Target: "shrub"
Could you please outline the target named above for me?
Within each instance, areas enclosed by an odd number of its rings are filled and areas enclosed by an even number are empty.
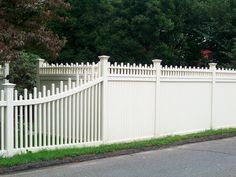
[[[11,84],[12,83],[16,84],[16,87],[14,87],[18,90],[19,94],[23,94],[24,89],[27,88],[31,93],[36,84],[36,59],[39,58],[38,56],[30,53],[22,52],[21,51],[19,59],[16,60],[11,62],[10,65],[10,74],[8,77],[8,78]]]

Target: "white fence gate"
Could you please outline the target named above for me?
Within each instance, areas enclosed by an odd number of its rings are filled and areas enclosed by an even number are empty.
[[[29,150],[36,151],[43,149],[50,149],[81,146],[91,146],[95,145],[137,140],[176,134],[182,134],[210,129],[230,127],[236,127],[236,111],[234,107],[234,103],[236,99],[236,71],[232,70],[217,69],[216,64],[211,63],[209,68],[173,67],[161,66],[161,60],[153,60],[153,65],[147,66],[138,65],[111,64],[108,62],[109,56],[100,56],[100,62],[96,64],[76,65],[71,66],[57,65],[49,65],[40,60],[38,70],[38,90],[35,88],[33,93],[28,93],[26,89],[23,96],[19,95],[16,90],[14,92],[14,84],[4,84],[4,90],[1,91],[0,104],[0,155],[9,156]],[[69,78],[68,82],[54,80],[55,84],[50,85],[43,79],[52,77]],[[47,84],[47,87],[40,84]]]

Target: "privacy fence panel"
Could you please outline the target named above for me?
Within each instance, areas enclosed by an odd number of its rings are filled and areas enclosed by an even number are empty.
[[[216,73],[217,81],[216,79],[214,98],[214,109],[215,107],[213,114],[214,114],[214,118],[213,122],[214,128],[215,128],[236,127],[236,118],[235,112],[236,112],[235,108],[236,92],[236,72],[231,70],[226,70],[218,69]]]
[[[108,137],[107,142],[115,142],[126,141],[151,138],[154,134],[155,124],[154,125],[155,117],[155,71],[152,66],[131,65],[127,65],[114,63],[110,66],[108,78],[108,102],[109,102],[107,110],[108,110]]]
[[[162,136],[166,135],[177,134],[182,134],[200,131],[210,129],[211,121],[211,83],[207,82],[191,81],[182,81],[176,82],[166,81],[162,81],[160,85],[160,98],[161,102],[160,107],[160,131]]]

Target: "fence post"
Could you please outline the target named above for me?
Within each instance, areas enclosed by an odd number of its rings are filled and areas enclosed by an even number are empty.
[[[217,63],[209,63],[209,68],[212,73],[212,78],[211,93],[211,114],[210,125],[210,129],[214,129],[213,120],[215,116],[214,108],[215,94],[216,78],[216,67]]]
[[[155,110],[154,127],[154,137],[158,137],[160,134],[160,97],[159,99],[160,95],[160,85],[161,69],[162,66],[161,65],[162,60],[158,59],[154,59],[153,61],[152,59],[154,67],[156,70],[156,76],[155,93]]]
[[[8,81],[7,77],[9,74],[9,61],[6,61],[4,64],[4,68],[3,73],[4,71],[3,75],[4,79],[4,83],[9,83],[9,79]]]
[[[37,67],[36,65],[37,70],[36,83],[37,88],[40,90],[41,90],[40,85],[40,67],[42,67],[42,66],[45,61],[45,60],[40,58],[38,59],[37,60]]]
[[[111,56],[107,56],[103,55],[98,57],[100,60],[100,73],[103,78],[102,95],[102,104],[101,108],[102,116],[102,137],[103,143],[106,143],[108,139],[107,133],[108,133],[108,119],[107,115],[108,97],[107,95],[108,91],[108,74],[109,64],[108,60],[110,57]]]
[[[8,157],[13,155],[14,141],[14,129],[13,112],[14,108],[13,99],[13,95],[15,84],[10,83],[6,83],[4,84],[3,84],[5,100],[7,104],[6,106],[5,113],[5,142],[6,156],[8,156]]]

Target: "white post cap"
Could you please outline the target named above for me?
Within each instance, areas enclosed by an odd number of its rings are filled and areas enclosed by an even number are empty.
[[[39,58],[35,60],[43,62],[45,61],[45,59]]]
[[[209,63],[209,66],[212,67],[216,67],[217,63]]]
[[[6,84],[2,84],[4,88],[14,88],[16,84],[8,83],[4,83]]]
[[[110,56],[102,55],[103,56],[99,56],[97,57],[101,60],[107,60],[111,57]]]
[[[155,65],[155,63],[159,64],[163,61],[160,59],[153,59],[152,61]]]

